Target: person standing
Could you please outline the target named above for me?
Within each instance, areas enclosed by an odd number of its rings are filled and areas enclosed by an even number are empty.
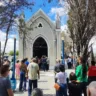
[[[64,65],[61,65],[59,66],[60,72],[56,74],[56,83],[58,83],[60,87],[60,88],[58,91],[57,89],[56,96],[67,96],[67,73],[65,71]]]
[[[23,59],[25,60],[25,63],[28,67],[29,63],[28,58]]]
[[[23,60],[21,61],[20,72],[20,80],[19,91],[23,91],[23,89],[26,91],[26,80],[27,70],[27,66],[25,64],[25,60]],[[24,83],[24,87],[23,88],[23,83]]]
[[[80,82],[77,82],[75,73],[71,72],[69,77],[70,81],[68,84],[68,88],[69,96],[82,96],[82,87]]]
[[[9,79],[7,78],[9,74],[10,70],[9,69],[9,65],[3,65],[2,67],[1,65],[0,72],[0,96],[14,96],[13,93],[12,89],[11,88],[11,84]]]
[[[29,80],[28,85],[28,96],[31,96],[32,88],[33,86],[33,89],[38,87],[37,80],[39,77],[40,79],[39,67],[37,63],[36,62],[36,58],[33,58],[32,63],[29,64],[27,69],[28,71],[28,76]]]
[[[86,89],[88,81],[87,75],[88,69],[86,62],[84,59],[81,59],[82,64],[78,65],[76,68],[76,73],[77,81],[80,82],[81,82],[82,86],[82,90],[84,94],[84,96],[87,96]]]
[[[20,63],[18,59],[15,65],[16,69],[16,79],[19,79],[20,77]]]
[[[68,67],[68,69],[71,69],[72,67],[72,61],[71,57],[68,57],[67,61]]]
[[[49,65],[50,61],[49,63],[49,59],[50,58],[46,57],[47,65],[47,72],[49,69]]]
[[[92,81],[96,81],[96,70],[95,61],[91,61],[91,65],[88,70],[88,83],[91,83]]]
[[[60,67],[60,60],[56,59],[56,64],[54,68],[54,71],[55,75],[60,72],[59,65]]]
[[[42,61],[43,70],[46,71],[46,67],[47,63],[46,56],[43,56]]]

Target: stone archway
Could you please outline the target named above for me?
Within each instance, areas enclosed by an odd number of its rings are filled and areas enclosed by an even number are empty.
[[[39,59],[40,57],[41,59],[42,55],[48,56],[48,46],[46,42],[42,37],[38,37],[35,41],[33,45],[33,57],[38,56]]]

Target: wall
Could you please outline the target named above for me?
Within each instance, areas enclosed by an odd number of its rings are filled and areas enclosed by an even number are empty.
[[[33,47],[33,45],[35,41],[38,37],[40,37],[44,38],[47,43],[48,47],[48,57],[50,60],[50,64],[53,65],[55,64],[56,55],[55,52],[56,54],[55,50],[56,46],[55,48],[55,37],[54,33],[55,35],[54,31],[55,32],[53,28],[52,30],[52,27],[49,22],[47,22],[44,18],[40,17],[39,18],[35,20],[32,24],[31,23],[31,21],[29,24],[29,26],[32,28],[33,29],[27,32],[27,35],[28,33],[27,38],[30,38],[30,40],[26,42],[31,42],[27,44],[29,45],[26,46],[31,46],[26,49],[27,53],[26,51],[27,54],[25,55],[29,58],[33,57],[33,51],[32,53]],[[38,27],[39,23],[43,24],[42,25],[42,27]],[[32,25],[30,26],[30,25],[30,23]]]

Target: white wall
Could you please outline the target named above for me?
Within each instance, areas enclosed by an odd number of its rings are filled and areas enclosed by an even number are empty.
[[[36,19],[34,23],[32,25],[31,23],[31,28],[33,28],[33,30],[29,31],[28,30],[28,35],[27,35],[29,39],[30,37],[31,44],[30,42],[28,46],[32,47],[30,46],[32,46],[33,49],[33,45],[35,41],[38,37],[40,37],[44,38],[48,46],[48,57],[50,60],[50,64],[53,65],[55,64],[56,55],[55,57],[56,53],[55,55],[55,47],[56,49],[55,44],[55,40],[54,29],[52,29],[52,28],[48,22],[41,17],[37,19]],[[27,48],[26,52],[27,51],[26,53],[29,53],[25,55],[27,55],[27,57],[31,58],[33,55],[32,49],[31,48]],[[42,25],[42,27],[38,27],[39,23],[43,24]]]

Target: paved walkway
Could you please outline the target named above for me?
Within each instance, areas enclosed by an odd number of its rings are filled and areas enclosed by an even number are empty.
[[[44,96],[55,96],[55,91],[53,85],[54,87],[54,73],[51,69],[50,71],[46,72],[41,71],[40,75],[41,74],[40,80],[38,82],[38,87],[43,90]],[[24,96],[28,96],[27,92],[21,93],[17,92],[16,91],[15,96],[22,96],[20,95]],[[70,72],[74,72],[74,70],[66,70],[67,74],[70,74]],[[17,90],[19,86],[19,82],[17,82]]]

